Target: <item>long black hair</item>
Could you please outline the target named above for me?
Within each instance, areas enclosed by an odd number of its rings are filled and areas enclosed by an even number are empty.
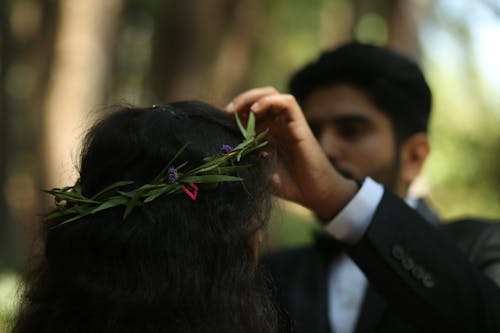
[[[264,162],[255,153],[245,157],[255,166],[242,172],[243,182],[222,183],[215,189],[201,190],[195,202],[183,193],[163,196],[145,205],[152,218],[137,208],[123,221],[123,208],[115,208],[54,228],[50,223],[45,225],[45,246],[41,261],[28,276],[21,310],[14,328],[15,332],[271,332],[277,329],[277,314],[265,278],[257,265],[253,246],[257,232],[267,221],[270,208],[270,195]],[[118,180],[132,180],[135,187],[150,182],[186,142],[190,145],[178,159],[195,166],[203,157],[217,153],[223,144],[234,146],[242,139],[233,119],[216,108],[202,102],[184,101],[146,109],[123,107],[99,122],[87,133],[82,151],[80,173],[82,192],[89,197]]]

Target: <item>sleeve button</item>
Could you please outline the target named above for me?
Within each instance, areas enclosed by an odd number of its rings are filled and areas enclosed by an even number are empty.
[[[397,259],[398,260],[402,260],[405,256],[405,252],[403,248],[399,245],[398,246],[397,244],[392,247],[392,253],[393,257]]]
[[[422,267],[417,265],[416,265],[411,269],[411,273],[414,278],[419,279],[423,279],[423,278],[425,275],[425,273]]]
[[[435,286],[435,282],[433,278],[430,274],[425,274],[422,280],[424,286],[428,288],[431,288]]]
[[[402,265],[405,269],[409,271],[413,269],[415,267],[415,263],[413,259],[409,257],[405,257],[401,262]]]

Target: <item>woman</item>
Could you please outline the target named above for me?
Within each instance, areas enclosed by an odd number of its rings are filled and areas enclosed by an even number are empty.
[[[237,156],[241,135],[233,119],[212,106],[199,102],[178,102],[162,106],[142,109],[125,107],[98,122],[86,136],[81,156],[80,179],[77,186],[51,194],[77,194],[84,198],[99,198],[99,203],[87,203],[71,199],[59,201],[57,210],[44,225],[45,246],[42,259],[27,279],[23,305],[15,326],[14,332],[270,332],[278,330],[277,314],[257,261],[259,233],[269,216],[270,196],[265,162],[259,158],[258,145]],[[198,166],[225,158],[229,167],[203,171]],[[98,194],[109,185],[113,193]],[[164,192],[151,200],[154,195],[160,187]],[[220,178],[199,177],[211,173]],[[118,201],[115,207],[108,203]]]

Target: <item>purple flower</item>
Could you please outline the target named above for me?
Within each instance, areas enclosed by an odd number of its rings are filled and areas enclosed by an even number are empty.
[[[223,144],[221,148],[221,152],[225,154],[229,153],[233,148],[229,145],[225,144]]]
[[[176,182],[178,178],[178,174],[176,168],[172,166],[168,168],[168,183],[172,183]]]

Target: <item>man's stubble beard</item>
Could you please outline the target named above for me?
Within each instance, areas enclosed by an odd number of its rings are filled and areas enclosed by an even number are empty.
[[[365,177],[369,177],[381,184],[386,188],[394,192],[397,191],[398,182],[400,174],[400,168],[401,164],[400,157],[400,149],[399,144],[395,150],[394,157],[389,165],[382,166],[379,169],[370,171],[368,175],[360,176],[356,176],[350,171],[344,168],[338,166],[335,162],[331,161],[332,166],[336,169],[336,171],[346,178],[351,179],[358,181],[362,181]]]

